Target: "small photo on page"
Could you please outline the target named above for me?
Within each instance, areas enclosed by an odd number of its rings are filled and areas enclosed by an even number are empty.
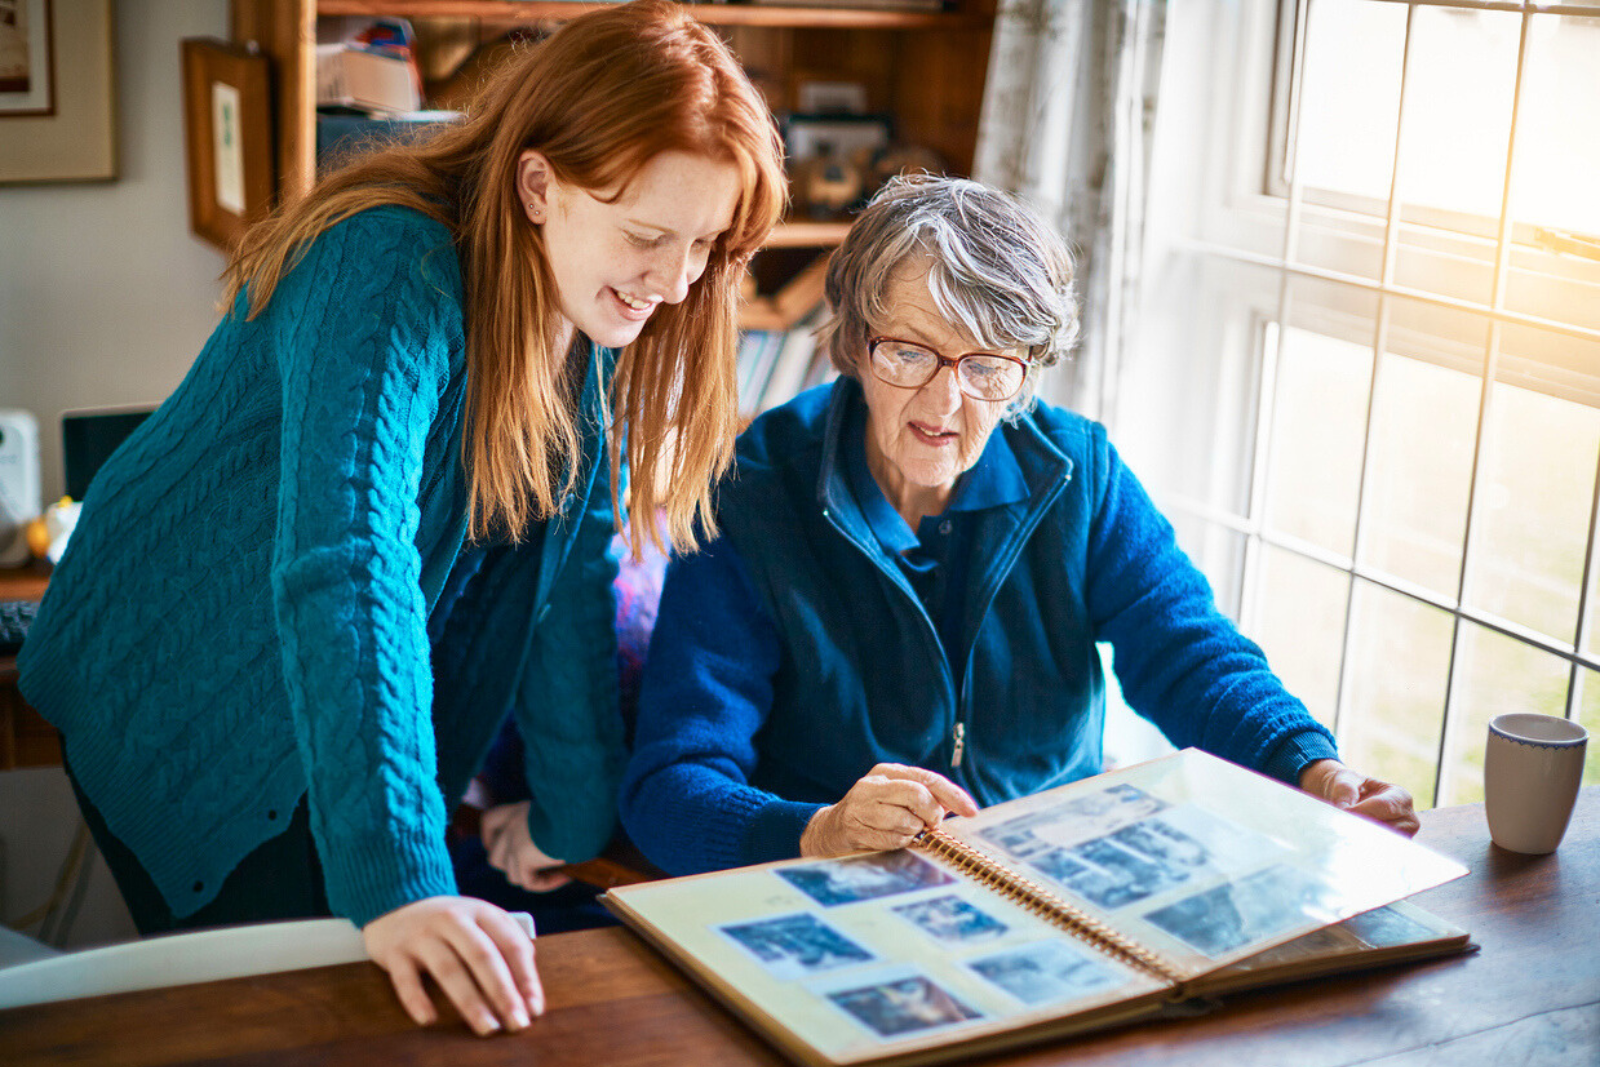
[[[954,894],[947,894],[892,907],[892,911],[916,926],[929,936],[942,942],[963,944],[974,943],[997,938],[1008,932],[1008,926],[971,903]]]
[[[1369,947],[1380,948],[1409,943],[1426,939],[1434,935],[1434,931],[1407,917],[1392,907],[1385,906],[1353,917],[1343,924],[1344,928]]]
[[[829,970],[874,961],[874,955],[813,915],[799,913],[790,915],[720,927],[721,931],[762,963],[766,970],[779,980],[789,980],[808,976]]]
[[[1306,923],[1325,924],[1338,919],[1328,899],[1330,891],[1294,869],[1284,866],[1275,866],[1180,900],[1144,915],[1146,920],[1213,958],[1238,948],[1271,939]]]
[[[983,1017],[981,1013],[926,977],[915,975],[854,988],[836,990],[825,995],[829,1000],[882,1038],[891,1038],[918,1031],[965,1022]]]
[[[1013,819],[981,831],[979,836],[1020,859],[1029,859],[1038,853],[1104,835],[1130,823],[1165,810],[1169,805],[1164,801],[1131,785],[1119,784]]]
[[[966,965],[983,978],[1025,1003],[1031,1005],[1076,999],[1120,984],[1126,980],[1104,964],[1061,942],[1050,941],[1032,944],[970,961]]]
[[[825,907],[832,907],[954,883],[954,877],[907,851],[894,851],[821,862],[813,865],[781,868],[775,873]]]
[[[1120,827],[1107,834],[1068,846],[1032,850],[1027,861],[1036,871],[1107,911],[1126,907],[1175,890],[1202,888],[1239,872],[1257,869],[1282,857],[1282,848],[1271,841],[1193,805],[1184,805]]]

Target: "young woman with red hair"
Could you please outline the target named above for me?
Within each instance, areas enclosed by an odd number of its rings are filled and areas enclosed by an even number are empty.
[[[250,232],[228,267],[227,313],[181,385],[102,468],[19,661],[26,697],[62,731],[70,779],[141,932],[334,913],[352,919],[417,1021],[437,1018],[421,979],[429,974],[478,1033],[521,1028],[543,1005],[530,941],[503,910],[458,895],[445,845],[445,821],[505,714],[516,713],[534,793],[523,830],[550,865],[592,857],[609,839],[622,760],[607,544],[616,525],[653,538],[657,512],[676,546],[711,528],[709,485],[727,467],[734,432],[738,281],[783,207],[782,149],[765,106],[724,44],[672,2],[649,0],[583,15],[520,55],[486,86],[466,121],[420,144],[391,146],[351,164]]]

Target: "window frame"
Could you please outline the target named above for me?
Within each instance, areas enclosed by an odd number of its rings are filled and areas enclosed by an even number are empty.
[[[1586,324],[1583,308],[1600,306],[1600,262],[1557,249],[1539,227],[1499,219],[1471,218],[1438,209],[1386,203],[1296,184],[1289,167],[1300,66],[1311,0],[1265,0],[1259,3],[1207,5],[1206,28],[1218,76],[1208,77],[1209,95],[1177,103],[1165,92],[1160,106],[1203,111],[1201,129],[1215,134],[1187,196],[1188,234],[1179,251],[1209,260],[1213,257],[1275,271],[1281,283],[1275,304],[1258,292],[1233,292],[1216,314],[1237,319],[1253,348],[1254,423],[1233,479],[1243,478],[1242,509],[1187,493],[1158,494],[1176,519],[1199,522],[1205,542],[1242,540],[1242,550],[1202,551],[1196,556],[1218,571],[1222,602],[1237,607],[1241,629],[1250,632],[1260,612],[1262,553],[1269,545],[1333,567],[1349,577],[1340,659],[1339,690],[1329,725],[1337,731],[1348,704],[1352,621],[1358,584],[1364,582],[1447,612],[1453,629],[1432,796],[1418,801],[1436,803],[1453,788],[1451,756],[1464,715],[1460,707],[1462,623],[1470,623],[1557,656],[1569,666],[1565,715],[1573,719],[1584,706],[1586,670],[1600,678],[1600,653],[1585,653],[1600,613],[1591,601],[1600,525],[1600,462],[1596,463],[1574,637],[1570,644],[1470,606],[1475,534],[1492,383],[1529,388],[1600,409],[1600,366],[1588,369],[1506,358],[1499,346],[1506,327],[1531,327],[1600,344],[1600,323]],[[1375,356],[1395,352],[1388,323],[1387,301],[1410,300],[1455,310],[1465,325],[1459,334],[1440,333],[1434,361],[1460,364],[1450,353],[1478,350],[1478,367],[1461,366],[1478,379],[1479,399],[1456,594],[1443,596],[1361,562],[1377,369],[1368,385],[1353,543],[1348,557],[1273,531],[1266,522],[1265,477],[1273,458],[1276,367],[1288,291],[1298,278],[1362,291],[1377,307],[1371,319],[1335,316],[1322,325],[1370,347]],[[1516,104],[1520,104],[1520,69],[1528,57],[1528,19],[1565,13],[1600,19],[1600,6],[1433,0],[1368,0],[1406,5],[1408,38],[1419,3],[1521,13]],[[1423,257],[1445,280],[1442,294],[1396,283],[1396,260],[1403,251]],[[1511,277],[1555,290],[1548,317],[1505,307]],[[1370,259],[1374,243],[1382,250],[1382,268],[1375,276],[1339,267]],[[1487,268],[1493,275],[1488,299],[1463,298]],[[1308,243],[1316,246],[1321,263],[1305,263],[1297,253]],[[1398,122],[1405,122],[1403,90]]]

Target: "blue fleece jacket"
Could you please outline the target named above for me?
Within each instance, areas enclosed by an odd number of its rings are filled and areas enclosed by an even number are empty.
[[[876,535],[849,478],[849,452],[864,448],[857,425],[864,405],[859,384],[845,378],[761,416],[740,439],[736,467],[718,493],[719,538],[704,553],[675,560],[667,577],[643,686],[635,746],[620,799],[624,826],[649,859],[676,874],[795,856],[804,825],[821,806],[835,802],[878,761],[921,765],[954,779],[986,806],[1099,772],[1102,763],[1103,683],[1096,642],[1111,643],[1118,677],[1130,704],[1180,746],[1191,745],[1292,782],[1310,761],[1336,755],[1331,736],[1276,679],[1261,653],[1216,610],[1210,589],[1098,425],[1046,404],[996,431],[987,449],[1009,450],[1027,488],[1023,495],[971,513],[959,638],[944,640],[899,563]]]
[[[360,924],[414,899],[456,891],[444,838],[446,818],[508,709],[515,709],[528,744],[527,773],[536,793],[529,829],[545,852],[573,861],[594,855],[610,837],[622,754],[612,621],[611,509],[600,419],[613,354],[594,349],[581,402],[584,461],[578,492],[525,544],[493,546],[470,558],[473,577],[445,599],[450,618],[431,617],[464,548],[467,490],[461,454],[466,370],[462,275],[449,230],[413,211],[387,207],[359,213],[316,238],[258,317],[247,321],[244,297],[221,322],[179,388],[108,461],[87,493],[80,520],[19,659],[23,694],[62,731],[75,774],[113,833],[131,848],[179,917],[205,905],[241,858],[278,831],[306,795],[332,910]]]

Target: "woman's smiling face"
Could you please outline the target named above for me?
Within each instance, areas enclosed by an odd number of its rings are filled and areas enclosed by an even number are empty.
[[[1008,402],[977,400],[960,392],[954,367],[944,365],[926,385],[915,389],[893,386],[874,376],[863,340],[857,367],[868,410],[866,444],[868,465],[887,498],[915,530],[919,517],[943,512],[958,476],[975,465]],[[904,263],[890,278],[882,302],[889,310],[884,321],[871,323],[872,333],[917,343],[952,358],[985,349],[983,345],[942,315],[927,286],[928,262],[921,258]]]
[[[620,348],[634,341],[661,303],[678,304],[704,272],[716,241],[731,225],[742,186],[739,169],[734,163],[671,150],[649,159],[618,197],[615,189],[588,190],[557,179],[542,153],[524,151],[518,168],[518,193],[530,220],[541,226],[559,309],[564,321],[603,347]]]

